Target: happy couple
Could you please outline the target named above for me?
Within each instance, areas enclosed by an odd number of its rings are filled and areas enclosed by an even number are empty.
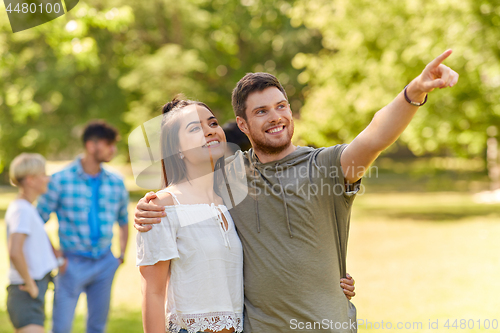
[[[135,228],[140,231],[137,236],[137,261],[142,278],[143,306],[143,325],[146,333],[167,332],[282,332],[299,331],[356,332],[356,309],[348,299],[353,295],[353,280],[346,274],[346,255],[351,207],[364,172],[377,157],[399,137],[432,90],[454,86],[458,80],[458,74],[441,63],[452,53],[450,49],[435,59],[389,104],[376,113],[371,123],[351,143],[316,149],[292,145],[294,123],[285,90],[273,74],[249,73],[238,82],[232,93],[232,104],[238,126],[249,138],[253,148],[224,159],[225,135],[213,113],[205,103],[176,99],[164,106],[161,130],[162,175],[163,189],[156,193],[150,193],[138,202],[135,214]],[[234,201],[231,184],[227,180],[226,166],[239,159],[243,162],[249,193],[240,201]]]

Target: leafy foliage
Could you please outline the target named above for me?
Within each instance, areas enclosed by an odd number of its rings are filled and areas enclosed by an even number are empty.
[[[428,104],[420,109],[409,127],[402,135],[402,139],[415,154],[453,152],[465,156],[482,155],[485,151],[487,131],[496,132],[491,126],[499,123],[500,119],[500,62],[499,32],[500,16],[500,4],[496,1],[487,2],[475,1],[397,1],[374,2],[365,0],[310,1],[300,0],[295,5],[291,13],[292,23],[321,31],[323,49],[317,53],[297,54],[291,63],[304,71],[299,75],[299,82],[308,85],[309,90],[298,127],[298,134],[303,141],[320,146],[331,145],[339,141],[350,141],[368,124],[375,112],[387,104],[414,78],[418,76],[428,62],[448,48],[452,48],[455,52],[445,63],[461,75],[459,82],[454,88],[430,93]]]
[[[427,106],[421,109],[410,127],[401,139],[415,154],[456,152],[464,156],[476,156],[484,153],[487,129],[499,122],[500,112],[500,44],[500,5],[497,0],[431,1],[303,0],[288,1],[242,0],[156,0],[144,2],[118,0],[82,1],[67,14],[39,27],[12,34],[5,11],[0,22],[0,173],[13,157],[23,151],[37,151],[51,158],[71,158],[81,147],[79,136],[84,123],[93,118],[103,118],[118,127],[124,138],[135,127],[159,113],[160,107],[178,93],[206,102],[215,110],[222,122],[233,118],[229,96],[236,82],[248,71],[266,71],[277,75],[287,90],[294,113],[297,118],[297,143],[321,146],[350,141],[368,124],[375,112],[386,104],[413,78],[419,74],[425,64],[445,49],[451,47],[455,52],[446,63],[460,73],[461,79],[455,88],[431,93]],[[128,158],[124,139],[120,147],[121,158]]]

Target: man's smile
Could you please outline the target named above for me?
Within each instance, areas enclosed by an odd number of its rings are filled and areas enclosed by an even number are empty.
[[[278,134],[284,131],[285,127],[284,125],[279,125],[266,130],[265,132],[269,134]]]

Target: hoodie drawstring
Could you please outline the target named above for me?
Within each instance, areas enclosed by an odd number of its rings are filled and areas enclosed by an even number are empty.
[[[290,237],[291,238],[293,238],[289,217],[287,206],[287,203],[284,189],[281,182],[281,178],[277,176],[280,185],[281,191],[281,193],[283,201],[287,226]],[[278,167],[278,163],[277,162],[276,167]]]
[[[289,216],[286,198],[280,177],[277,176],[278,181],[280,185],[282,198],[284,207],[287,226],[288,231],[291,239],[292,238],[293,238]],[[259,211],[259,205],[258,200],[257,189],[258,188],[254,187],[254,196],[255,198],[254,203],[254,207],[257,217],[257,230],[259,234],[261,231]],[[257,171],[262,177],[262,175],[256,166],[255,162],[252,163],[253,175],[254,179],[257,180]],[[276,166],[277,168],[279,164],[277,162]]]
[[[255,186],[254,189],[254,198],[255,196],[254,204],[254,208],[256,212],[257,218],[257,230],[259,234],[261,232],[260,227],[260,220],[258,203],[258,199],[257,190]],[[257,179],[256,174],[256,168],[254,164],[253,169],[253,176],[255,180]]]

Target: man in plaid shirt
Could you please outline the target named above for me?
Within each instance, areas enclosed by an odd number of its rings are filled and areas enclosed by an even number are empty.
[[[118,131],[101,120],[89,123],[84,131],[83,138],[85,149],[83,156],[77,157],[69,166],[53,175],[49,184],[47,193],[39,198],[37,210],[46,222],[54,211],[58,216],[60,245],[68,264],[63,266],[56,278],[53,317],[53,333],[69,333],[71,329],[76,305],[81,292],[87,293],[88,314],[87,319],[87,333],[104,332],[109,310],[111,288],[116,269],[123,261],[128,238],[128,193],[120,176],[110,172],[102,167],[101,163],[110,161],[116,153],[116,145]],[[117,258],[111,253],[112,229],[115,222],[119,223],[121,256]]]

